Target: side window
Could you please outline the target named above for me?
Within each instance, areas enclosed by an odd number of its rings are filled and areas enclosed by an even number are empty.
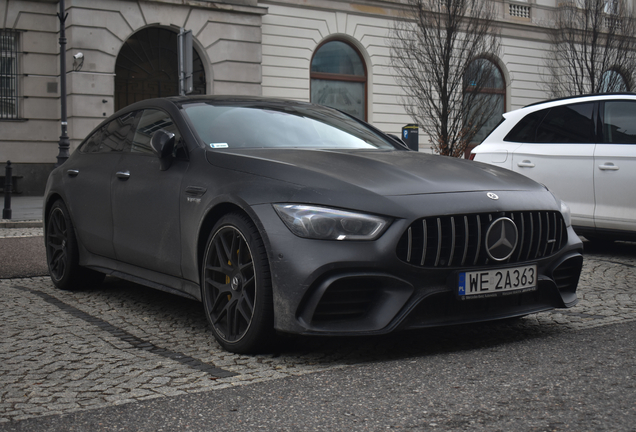
[[[154,154],[150,146],[150,139],[155,131],[162,130],[175,134],[175,154],[183,153],[181,136],[171,117],[163,111],[151,109],[146,109],[142,114],[132,140],[131,152],[138,153]]]
[[[130,135],[135,118],[136,113],[132,112],[119,117],[113,120],[100,128],[89,137],[80,148],[80,151],[87,153],[97,153],[120,152],[126,147],[130,139]]]
[[[632,101],[609,101],[604,103],[603,142],[605,143],[636,144],[636,102]]]
[[[555,107],[538,111],[527,115],[509,132],[503,141],[527,143],[592,143],[596,142],[594,122],[594,103],[582,103]]]
[[[550,110],[551,109],[545,109],[528,114],[520,121],[513,128],[503,140],[509,142],[530,143],[536,143],[536,130]]]
[[[124,115],[112,121],[105,126],[102,141],[102,151],[115,151],[122,152],[127,145],[130,139],[130,135],[135,118],[136,113],[132,112]]]
[[[582,103],[555,107],[551,109],[537,129],[536,138],[536,143],[593,143],[596,141],[593,115],[594,109],[594,103]]]
[[[102,141],[102,137],[104,133],[105,125],[97,130],[85,140],[78,150],[84,153],[100,153],[100,145]]]

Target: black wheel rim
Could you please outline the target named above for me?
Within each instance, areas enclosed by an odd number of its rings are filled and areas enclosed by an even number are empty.
[[[217,334],[224,340],[231,343],[240,341],[248,331],[255,311],[257,284],[252,254],[245,239],[239,230],[232,226],[226,226],[217,231],[209,244],[205,262],[204,277],[204,283],[206,308],[211,322]]]
[[[66,220],[61,209],[57,208],[50,214],[47,230],[47,251],[48,265],[51,276],[56,280],[60,280],[64,276],[68,263],[68,254],[67,247],[68,237]]]

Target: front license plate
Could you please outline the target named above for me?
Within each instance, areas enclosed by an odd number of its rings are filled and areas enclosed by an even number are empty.
[[[463,298],[475,298],[486,297],[536,290],[537,282],[537,274],[536,265],[516,267],[459,273],[458,295]]]

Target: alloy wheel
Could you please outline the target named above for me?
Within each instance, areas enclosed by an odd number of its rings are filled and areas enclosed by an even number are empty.
[[[206,307],[210,321],[217,335],[226,342],[234,343],[240,341],[248,331],[252,322],[256,306],[257,284],[253,258],[250,248],[242,233],[235,226],[223,226],[215,234],[208,245],[204,271],[204,288],[207,292],[205,297]]]
[[[69,265],[68,252],[67,246],[69,239],[67,226],[65,216],[62,210],[58,207],[53,210],[49,217],[47,229],[47,240],[46,244],[47,250],[48,267],[52,277],[56,280],[61,280],[64,276]]]

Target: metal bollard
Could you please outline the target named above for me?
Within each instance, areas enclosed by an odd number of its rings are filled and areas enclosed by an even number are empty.
[[[4,207],[2,217],[4,219],[11,219],[12,215],[11,204],[12,182],[12,171],[11,162],[7,161],[5,172],[4,189]]]

